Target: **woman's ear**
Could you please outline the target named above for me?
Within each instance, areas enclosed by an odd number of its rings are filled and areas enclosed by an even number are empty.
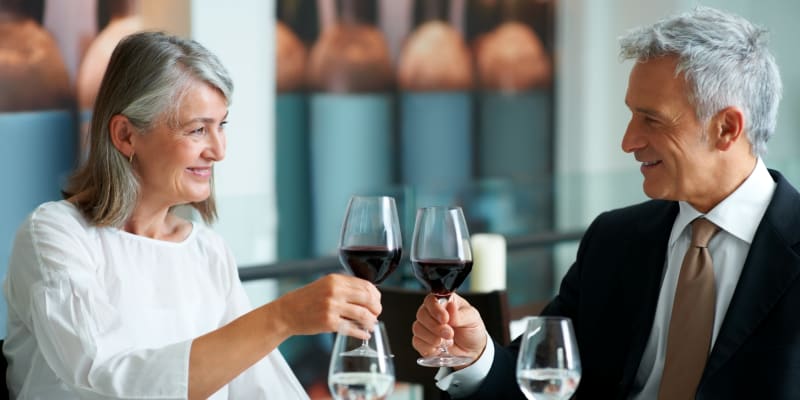
[[[130,122],[127,117],[121,114],[117,114],[112,117],[109,123],[109,130],[110,138],[114,146],[127,158],[131,158],[135,152],[134,137],[135,129]]]
[[[715,142],[715,146],[718,150],[727,151],[732,145],[741,140],[746,140],[744,133],[744,115],[740,108],[731,106],[725,108],[716,114],[712,119],[712,132]]]

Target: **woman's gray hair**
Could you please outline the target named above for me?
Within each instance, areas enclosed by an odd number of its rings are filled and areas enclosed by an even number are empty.
[[[766,152],[766,143],[774,132],[782,89],[780,74],[773,56],[767,48],[767,31],[738,16],[707,7],[697,7],[691,11],[662,20],[650,26],[641,27],[628,32],[619,39],[621,58],[642,61],[662,56],[675,55],[679,58],[675,76],[683,72],[689,86],[689,101],[694,106],[697,117],[705,124],[718,112],[729,106],[741,107],[745,115],[745,131],[752,146],[751,150],[754,155],[761,156]]]
[[[65,197],[76,196],[78,207],[95,226],[120,226],[131,216],[139,194],[139,184],[131,163],[112,143],[109,131],[111,117],[120,114],[126,116],[139,133],[145,134],[158,123],[165,122],[171,126],[177,126],[178,112],[184,95],[194,83],[203,82],[218,89],[230,105],[233,86],[227,71],[218,58],[197,42],[158,32],[142,32],[125,37],[116,47],[111,56],[96,99],[91,122],[89,155],[85,164],[72,176],[64,193]],[[217,217],[211,178],[212,192],[208,199],[191,204],[209,224]]]

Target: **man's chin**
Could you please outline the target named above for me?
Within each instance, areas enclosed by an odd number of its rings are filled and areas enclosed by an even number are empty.
[[[646,196],[651,199],[656,200],[672,200],[669,195],[659,188],[655,188],[647,184],[647,180],[643,184],[643,191]]]

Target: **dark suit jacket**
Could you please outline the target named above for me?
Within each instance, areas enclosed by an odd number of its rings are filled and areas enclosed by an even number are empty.
[[[582,363],[582,378],[576,396],[581,399],[622,399],[628,396],[653,324],[670,232],[679,208],[675,201],[650,201],[602,214],[590,226],[581,241],[576,260],[563,280],[558,294],[542,314],[572,317]],[[777,184],[776,190],[753,240],[738,283],[697,391],[697,399],[800,399],[800,279],[800,194],[777,172],[769,171]],[[491,371],[473,399],[525,399],[516,384],[515,367],[519,343],[518,339],[505,348],[495,343],[496,351]]]

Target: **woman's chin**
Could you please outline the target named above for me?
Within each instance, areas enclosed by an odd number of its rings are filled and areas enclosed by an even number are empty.
[[[210,195],[210,191],[203,191],[201,192],[197,192],[188,194],[182,197],[182,204],[186,204],[197,203],[202,202],[208,199]]]

